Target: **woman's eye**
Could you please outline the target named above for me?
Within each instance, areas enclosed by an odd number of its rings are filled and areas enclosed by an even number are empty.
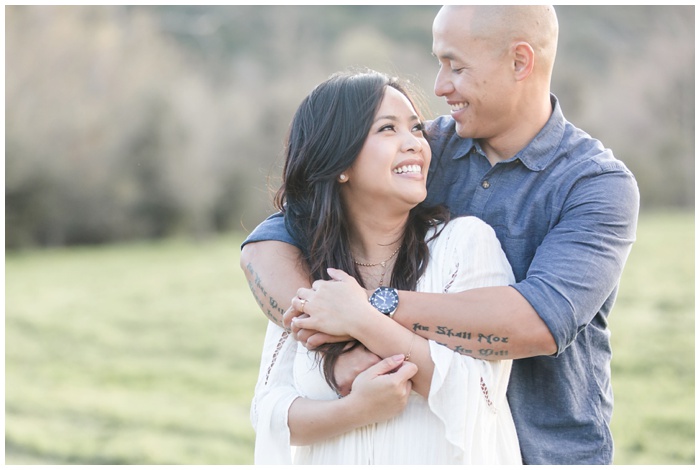
[[[389,124],[382,126],[379,130],[379,132],[382,132],[386,130],[394,130],[395,128],[393,124]]]
[[[424,129],[424,127],[422,123],[421,123],[414,126],[413,131],[416,132],[422,132]]]

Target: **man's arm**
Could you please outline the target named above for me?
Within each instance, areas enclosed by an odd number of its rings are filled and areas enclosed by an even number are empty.
[[[461,353],[480,359],[516,359],[557,353],[557,345],[548,327],[524,297],[514,288],[507,286],[478,288],[450,294],[438,294],[401,291],[399,307],[393,318],[402,325],[427,339],[431,339]]]
[[[251,291],[262,312],[275,324],[285,329],[289,329],[291,318],[300,314],[300,312],[289,311],[292,299],[300,288],[311,288],[311,281],[306,264],[301,257],[301,252],[297,247],[286,242],[273,240],[260,241],[247,243],[243,246],[240,259],[240,265],[244,272]],[[347,341],[353,338],[347,336],[337,337],[309,330],[304,335],[317,335],[317,339],[322,343]],[[283,316],[287,311],[290,319],[283,323]]]
[[[520,358],[556,354],[557,344],[546,324],[522,295],[511,286],[478,287],[465,291],[445,294],[408,291],[399,291],[399,307],[392,319],[405,328],[426,339],[433,340],[455,351],[478,359],[495,360]],[[327,323],[329,318],[345,318],[351,308],[354,317],[361,317],[360,313],[375,312],[366,301],[360,304],[354,303],[355,298],[344,283],[327,281],[314,283],[313,300],[307,304],[307,309],[312,317],[295,321],[292,325],[293,332],[300,328],[310,328],[310,333],[303,335],[301,340],[309,348],[314,348],[325,342],[327,335],[312,330],[324,331],[334,335],[346,334],[364,336],[358,333],[346,331],[343,326]]]
[[[548,328],[526,299],[515,288],[507,287],[515,281],[512,271],[492,228],[475,218],[457,218],[449,224],[431,249],[431,265],[425,275],[423,290],[435,293],[400,292],[399,308],[390,323],[445,346],[457,352],[479,359],[511,359],[556,353],[556,345]],[[308,300],[305,310],[312,318],[295,321],[291,331],[305,327],[332,334],[348,334],[362,341],[370,350],[383,357],[397,352],[385,349],[402,336],[398,333],[381,332],[380,323],[369,314],[377,312],[367,304],[367,296],[353,288],[352,282],[342,282],[348,275],[329,271],[334,282],[315,281],[312,291],[301,290],[300,296]],[[304,338],[315,348],[323,338],[319,334]],[[292,301],[294,307],[299,301]]]
[[[400,293],[399,309],[394,316],[395,320],[421,334],[477,358],[519,358],[562,353],[577,337],[578,333],[592,321],[615,290],[635,236],[640,194],[633,176],[619,162],[610,162],[600,167],[600,173],[582,177],[566,195],[558,223],[548,231],[538,248],[523,280],[509,287],[483,287],[438,298],[432,294]]]
[[[311,283],[308,271],[301,259],[300,250],[294,246],[284,242],[270,240],[246,244],[242,249],[240,260],[240,265],[244,272],[251,291],[261,309],[271,321],[283,328],[282,316],[289,307],[292,299],[300,287],[310,287]]]

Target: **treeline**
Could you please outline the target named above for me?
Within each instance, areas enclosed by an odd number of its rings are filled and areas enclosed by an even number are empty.
[[[177,235],[200,237],[228,230],[249,230],[271,210],[269,187],[275,187],[284,136],[294,109],[311,88],[333,72],[353,66],[367,66],[408,77],[424,90],[429,116],[446,111],[444,104],[431,95],[436,63],[431,56],[431,21],[438,7],[308,6],[156,7],[6,6],[5,210],[6,248],[96,243]],[[643,207],[692,207],[694,198],[694,7],[559,7],[560,43],[553,87],[568,119],[602,140],[636,173],[642,191]]]

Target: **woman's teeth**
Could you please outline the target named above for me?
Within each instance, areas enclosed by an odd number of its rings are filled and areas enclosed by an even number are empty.
[[[397,168],[393,170],[393,172],[398,174],[413,173],[421,173],[421,167],[418,165],[405,165],[407,166],[402,166]]]

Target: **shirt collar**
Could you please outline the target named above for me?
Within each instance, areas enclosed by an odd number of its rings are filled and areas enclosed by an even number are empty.
[[[513,157],[504,162],[509,162],[518,159],[529,169],[533,171],[540,171],[546,168],[558,155],[557,151],[563,138],[565,130],[565,120],[558,101],[555,95],[550,94],[553,112],[545,125],[530,143]],[[453,159],[457,159],[462,158],[474,152],[485,154],[477,141],[471,138],[463,139],[460,138],[457,147],[453,153]]]
[[[552,93],[550,96],[553,110],[550,117],[545,125],[530,143],[513,157],[513,159],[518,159],[529,169],[533,171],[541,171],[554,161],[559,154],[558,150],[563,139],[565,130],[565,120],[557,98]]]

